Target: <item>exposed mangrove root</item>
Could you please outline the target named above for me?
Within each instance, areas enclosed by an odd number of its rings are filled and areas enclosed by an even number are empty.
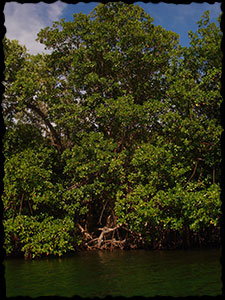
[[[102,231],[98,237],[94,237],[90,234],[79,224],[78,225],[78,226],[84,236],[85,242],[84,244],[87,250],[112,250],[115,248],[124,249],[125,246],[127,241],[127,234],[125,238],[121,239],[116,239],[115,236],[115,232],[117,232],[117,237],[120,238],[120,234],[116,231],[121,228],[121,225],[118,225],[112,228],[105,226],[102,228],[98,228],[98,231]],[[123,230],[125,230],[124,227]]]
[[[93,239],[91,235],[79,224],[78,223],[78,227],[81,231],[87,240],[88,239]]]
[[[123,225],[117,225],[113,227],[105,226],[96,230],[101,232],[98,234],[90,234],[80,225],[78,225],[83,236],[82,248],[88,250],[93,250],[134,249],[138,249],[142,248],[149,249],[171,249],[190,248],[208,245],[208,240],[211,240],[211,245],[216,246],[220,245],[220,231],[216,228],[211,227],[208,231],[202,231],[198,233],[191,231],[188,227],[184,227],[182,232],[171,230],[166,230],[162,231],[152,232],[152,237],[151,241],[147,240],[145,236],[138,233],[132,231]],[[147,237],[150,233],[148,232]],[[214,237],[212,240],[212,236]]]

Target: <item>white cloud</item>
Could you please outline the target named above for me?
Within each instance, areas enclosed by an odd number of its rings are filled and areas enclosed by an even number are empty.
[[[10,2],[5,4],[4,12],[5,18],[6,36],[11,39],[15,39],[19,41],[19,43],[26,46],[28,50],[31,54],[36,54],[44,51],[44,46],[36,41],[37,33],[43,28],[52,24],[52,22],[60,19],[67,4],[59,1],[49,4],[41,2],[35,4],[33,3],[20,4],[16,2]]]

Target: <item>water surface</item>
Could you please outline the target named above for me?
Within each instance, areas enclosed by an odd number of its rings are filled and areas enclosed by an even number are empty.
[[[76,295],[83,297],[91,297],[122,296],[126,297],[141,296],[150,297],[158,295],[165,296],[201,296],[205,295],[214,296],[221,295],[222,291],[221,270],[220,257],[222,252],[218,249],[212,249],[208,250],[195,250],[151,251],[142,250],[122,251],[118,250],[111,252],[105,251],[87,252],[77,253],[71,257],[57,258],[50,258],[30,261],[26,261],[22,259],[9,259],[5,261],[5,265],[6,293],[7,297],[24,296],[36,297],[43,296],[51,296],[55,295],[65,297],[70,297]]]

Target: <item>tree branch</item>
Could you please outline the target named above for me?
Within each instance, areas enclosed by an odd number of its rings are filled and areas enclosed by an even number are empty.
[[[101,225],[101,221],[103,214],[104,211],[108,202],[108,200],[107,200],[104,205],[102,210],[101,213],[98,223]]]
[[[26,103],[27,107],[29,108],[38,114],[42,119],[46,125],[49,129],[52,135],[54,141],[57,148],[60,152],[62,151],[62,147],[61,140],[58,133],[57,133],[55,129],[52,125],[50,121],[48,119],[47,115],[37,106],[31,103],[27,102]]]

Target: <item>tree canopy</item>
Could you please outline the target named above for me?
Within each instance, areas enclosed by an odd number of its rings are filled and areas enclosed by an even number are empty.
[[[221,83],[222,57],[221,44],[222,34],[219,27],[210,21],[209,12],[205,12],[198,24],[197,32],[189,32],[190,47],[181,47],[176,33],[154,25],[151,16],[138,6],[119,2],[110,2],[106,4],[100,4],[88,15],[81,13],[73,15],[73,22],[63,19],[40,31],[37,38],[51,52],[47,54],[30,55],[17,41],[4,38],[5,66],[5,90],[2,103],[6,129],[4,140],[5,170],[3,199],[4,209],[5,242],[7,254],[24,253],[26,257],[50,254],[59,255],[81,247],[88,249],[121,247],[133,247],[172,248],[218,242],[221,211],[220,204],[220,138],[222,131],[220,109],[222,98],[220,93]]]

